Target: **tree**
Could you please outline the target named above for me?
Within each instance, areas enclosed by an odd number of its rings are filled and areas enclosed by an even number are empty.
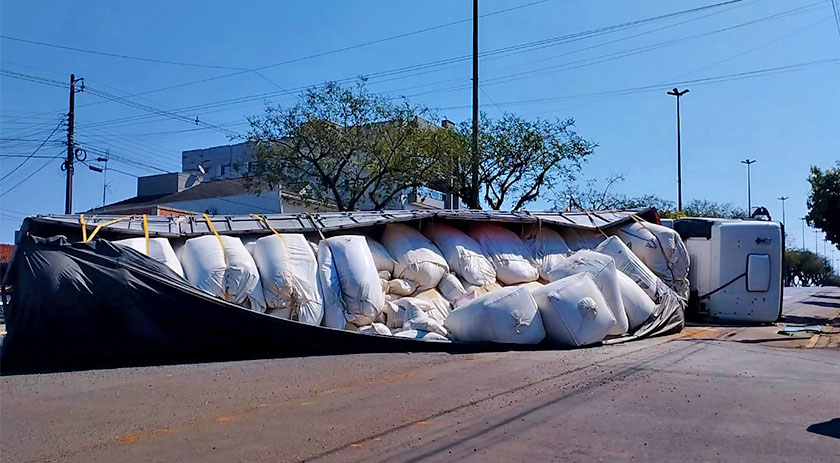
[[[492,209],[498,210],[510,203],[511,210],[519,210],[538,198],[546,188],[572,180],[586,158],[592,154],[597,144],[578,135],[574,130],[574,120],[529,120],[507,113],[502,119],[493,120],[482,115],[479,138],[480,156],[479,180],[484,202]],[[471,129],[471,121],[464,121],[459,130],[462,135],[462,156],[453,177],[460,180],[459,189],[462,197],[469,198],[469,144]],[[474,209],[479,204],[467,204]]]
[[[256,156],[256,163],[246,176],[249,188],[259,192],[267,185],[271,187],[279,186],[299,193],[304,197],[329,203],[339,210],[353,210],[361,207],[383,209],[406,189],[424,186],[442,179],[451,174],[453,163],[459,152],[460,142],[454,131],[441,128],[426,121],[434,116],[425,108],[414,106],[405,100],[397,102],[369,93],[362,80],[356,87],[346,88],[333,82],[304,91],[297,104],[288,109],[268,104],[264,116],[250,118],[248,141]]]
[[[740,208],[730,203],[719,203],[712,201],[700,199],[695,199],[687,203],[683,210],[683,215],[691,217],[733,218],[740,218],[747,217],[746,210]]]
[[[614,186],[625,180],[625,175],[611,175],[600,187],[598,181],[594,179],[587,180],[583,186],[577,185],[570,185],[556,195],[554,203],[554,210],[571,209],[596,210],[629,209],[655,207],[661,213],[673,210],[675,205],[673,201],[667,200],[651,194],[633,197],[611,191]]]
[[[827,239],[836,245],[840,244],[840,160],[835,167],[822,171],[819,167],[813,166],[808,180],[811,186],[811,190],[807,202],[808,211],[806,218],[809,225],[821,229],[825,234]]]
[[[789,249],[784,251],[784,280],[785,286],[817,286],[830,284],[836,282],[836,275],[834,275],[827,259],[819,256],[810,251],[804,250],[799,250]]]

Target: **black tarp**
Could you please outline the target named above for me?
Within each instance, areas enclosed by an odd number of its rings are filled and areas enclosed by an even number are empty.
[[[311,355],[392,352],[464,352],[551,348],[546,345],[536,346],[434,342],[386,336],[364,334],[309,325],[256,313],[201,292],[161,263],[129,248],[103,240],[70,243],[65,237],[40,238],[25,234],[18,246],[5,282],[14,288],[14,296],[6,311],[7,333],[0,352],[0,373],[80,369],[170,363]],[[666,301],[667,306],[636,332],[637,338],[681,330],[683,307],[676,298]]]

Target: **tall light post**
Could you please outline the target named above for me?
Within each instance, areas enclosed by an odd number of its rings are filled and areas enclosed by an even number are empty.
[[[472,83],[472,141],[471,164],[471,192],[470,190],[471,202],[470,207],[479,209],[479,187],[478,183],[479,171],[479,164],[480,160],[478,139],[479,135],[479,99],[478,94],[479,90],[478,75],[479,64],[478,57],[478,0],[473,0],[473,24]]]
[[[740,162],[747,165],[748,179],[748,203],[747,216],[751,216],[752,212],[751,207],[751,189],[750,166],[757,161],[755,160],[750,160],[748,158]]]
[[[780,200],[782,203],[782,208],[783,214],[782,223],[783,225],[786,224],[785,215],[785,201],[790,197],[782,196],[776,199]]]
[[[667,94],[676,97],[676,112],[677,134],[677,172],[678,176],[677,180],[678,184],[678,211],[682,211],[681,178],[681,141],[680,118],[680,97],[690,92],[688,88],[681,91],[675,88],[671,91],[668,91]]]
[[[805,225],[806,217],[799,218],[802,222],[802,249],[804,250],[807,248],[805,238]]]
[[[816,230],[814,230],[815,242],[815,248],[814,252],[818,257],[818,231]]]

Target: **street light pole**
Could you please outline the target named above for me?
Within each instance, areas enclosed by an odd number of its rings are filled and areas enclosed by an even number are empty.
[[[679,92],[678,88],[675,88],[671,91],[667,92],[667,94],[676,97],[676,111],[677,133],[677,172],[678,176],[677,180],[678,184],[678,212],[682,210],[681,179],[681,140],[680,117],[680,97],[689,92],[689,89],[685,89]]]
[[[802,222],[802,249],[804,250],[807,248],[805,238],[805,225],[806,217],[799,218]]]
[[[747,216],[751,216],[752,213],[751,208],[751,187],[750,170],[750,166],[757,161],[755,160],[746,159],[740,162],[746,164],[748,173],[748,203]]]
[[[783,226],[786,222],[785,217],[785,201],[790,197],[782,196],[778,198],[782,203],[782,207],[783,215],[782,222]]]
[[[470,208],[479,208],[479,187],[478,183],[480,158],[478,137],[479,135],[479,105],[478,94],[479,90],[478,75],[478,0],[473,0],[473,44],[472,67],[473,78],[472,85],[472,143],[471,176],[471,192],[470,190],[471,201]]]

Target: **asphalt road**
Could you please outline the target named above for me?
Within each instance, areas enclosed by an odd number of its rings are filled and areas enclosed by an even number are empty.
[[[425,354],[358,355],[139,368],[3,377],[0,392],[0,453],[3,461],[203,461],[522,461],[688,461],[837,462],[840,455],[840,349],[814,349],[809,335],[791,349],[773,346],[774,327],[691,327],[679,335],[624,344],[571,351],[518,352],[469,355]],[[790,320],[824,323],[840,315],[840,292],[836,289],[788,290],[785,310]]]

